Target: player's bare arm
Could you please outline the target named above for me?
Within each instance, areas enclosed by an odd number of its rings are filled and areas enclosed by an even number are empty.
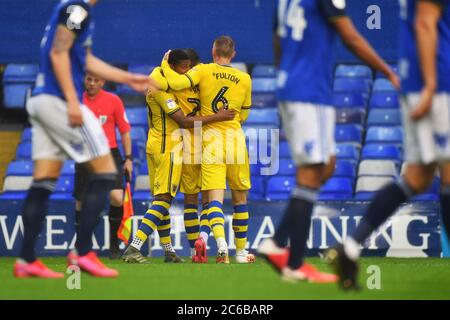
[[[334,26],[342,39],[343,42],[349,50],[373,68],[381,72],[389,79],[396,89],[400,89],[400,81],[398,77],[395,73],[383,60],[375,51],[367,41],[357,30],[350,19],[350,18],[344,16],[342,17],[337,17],[331,20],[331,22]]]
[[[173,70],[170,66],[166,58],[167,52],[162,62],[161,67],[167,80],[168,84],[173,91],[178,91],[192,87],[198,84],[198,80],[193,77],[193,70],[188,71],[186,74],[180,74]]]
[[[128,85],[135,90],[144,94],[151,88],[154,90],[158,90],[159,88],[156,82],[144,75],[131,73],[112,66],[106,63],[92,54],[93,53],[89,50],[86,63],[87,71],[92,73],[97,76],[103,79],[119,83],[123,83]]]
[[[415,120],[419,120],[431,110],[432,100],[436,90],[437,82],[436,60],[437,50],[438,29],[437,27],[442,11],[441,7],[431,2],[423,1],[419,1],[417,4],[417,12],[415,22],[415,27],[418,53],[424,85],[421,92],[421,99],[411,113],[411,118]]]
[[[131,135],[129,131],[121,134],[122,142],[123,147],[125,155],[125,160],[123,166],[125,172],[131,180],[133,169],[133,165],[132,158],[129,157],[132,155],[132,144]]]
[[[69,52],[73,44],[76,35],[66,27],[60,24],[57,28],[54,40],[50,54],[50,57],[55,75],[68,104],[68,110],[69,122],[71,126],[81,126],[83,122],[81,111],[79,107],[79,102],[75,88],[72,80],[72,76]]]
[[[206,116],[199,116],[191,117],[185,116],[181,110],[177,111],[169,116],[182,128],[193,128],[195,122],[202,122],[202,125],[205,125],[217,122],[233,120],[235,116],[235,111],[231,109],[227,109],[221,108],[218,112],[212,115]]]

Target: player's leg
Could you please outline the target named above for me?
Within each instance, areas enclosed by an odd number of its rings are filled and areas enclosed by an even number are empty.
[[[401,109],[403,117],[405,159],[408,164],[405,174],[401,179],[390,184],[378,191],[358,226],[351,236],[347,237],[343,244],[329,250],[326,255],[328,260],[338,273],[342,289],[351,289],[358,288],[357,280],[358,268],[356,262],[360,254],[360,246],[370,235],[376,229],[389,217],[393,214],[400,205],[408,201],[412,196],[424,192],[432,182],[435,172],[439,147],[435,146],[434,133],[434,127],[432,113],[417,121],[410,120],[410,108],[416,105],[419,95],[410,95],[403,100]],[[435,103],[431,112],[435,112]]]
[[[236,248],[236,263],[251,263],[255,262],[255,256],[246,250],[247,242],[247,235],[249,223],[248,196],[248,192],[251,188],[250,175],[250,170],[247,150],[244,135],[239,131],[234,134],[235,144],[235,151],[234,162],[231,164],[227,164],[227,182],[232,192],[233,214],[232,226],[234,233],[234,240]]]
[[[310,266],[303,263],[306,250],[306,242],[308,238],[310,229],[312,212],[316,201],[318,192],[327,174],[327,165],[334,154],[334,113],[332,108],[309,104],[299,103],[281,103],[280,108],[284,129],[287,135],[293,157],[297,166],[296,185],[292,192],[285,212],[272,240],[268,239],[262,242],[258,251],[265,256],[272,265],[283,274],[284,278],[288,280],[306,280],[317,282],[334,282],[336,277],[320,273]],[[282,250],[290,239],[290,251]]]
[[[121,255],[119,247],[119,239],[117,233],[119,229],[123,216],[123,210],[124,187],[123,178],[124,174],[123,165],[123,160],[118,149],[117,148],[113,149],[110,149],[118,172],[113,188],[110,193],[110,204],[108,217],[110,229],[110,259],[119,259]]]
[[[110,259],[118,259],[122,256],[119,248],[119,239],[117,233],[119,229],[123,216],[123,205],[124,189],[113,189],[110,193],[110,202],[109,213],[108,217],[110,230]]]
[[[14,267],[14,275],[17,277],[26,277],[35,276],[49,278],[63,278],[64,274],[55,272],[46,267],[41,261],[36,258],[35,251],[36,240],[42,228],[46,215],[48,204],[48,200],[55,187],[62,165],[62,161],[56,160],[36,160],[34,163],[34,170],[33,181],[24,203],[23,212],[24,237],[22,247],[20,251],[19,258]]]
[[[201,170],[202,178],[202,191],[207,191],[208,199],[208,204],[207,208],[209,224],[211,228],[216,241],[218,250],[216,262],[221,263],[229,263],[228,252],[228,246],[225,237],[225,229],[224,227],[225,219],[223,211],[223,203],[226,186],[226,164],[220,163],[208,162],[208,155],[204,154],[203,155]]]
[[[201,164],[183,163],[182,170],[182,174],[180,184],[180,190],[184,195],[184,224],[187,238],[189,243],[191,254],[191,259],[194,260],[195,254],[195,243],[199,236],[200,227],[198,209],[198,196],[200,191],[199,180]]]
[[[76,232],[78,232],[80,220],[80,212],[82,204],[81,201],[86,187],[86,183],[89,177],[89,172],[87,168],[86,169],[86,164],[80,163],[76,163],[75,166],[74,185],[74,189],[73,196],[75,200],[75,228]]]
[[[59,118],[63,121],[67,116],[60,107],[59,112],[54,112],[48,117],[52,117],[49,127],[45,121],[48,111],[58,111],[58,107],[60,103],[59,99],[46,95],[39,95],[28,100],[27,105],[27,109],[32,127],[32,151],[34,163],[33,181],[25,199],[23,208],[24,238],[22,246],[20,250],[19,258],[14,267],[14,275],[17,277],[26,277],[35,276],[40,277],[61,278],[65,276],[61,273],[57,273],[49,269],[36,258],[35,251],[35,245],[45,219],[49,198],[54,189],[62,167],[65,156],[60,147],[51,137],[48,132],[52,122]]]
[[[184,193],[184,221],[185,229],[190,248],[191,254],[191,258],[193,259],[195,255],[195,243],[199,236],[199,227],[200,229],[198,210],[198,193],[194,194],[190,194]]]
[[[194,245],[195,252],[195,256],[193,260],[194,263],[207,263],[208,258],[207,257],[207,244],[209,236],[211,232],[211,228],[209,223],[208,214],[208,206],[209,202],[208,197],[208,192],[202,192],[202,210],[200,216],[200,221],[199,236]]]
[[[234,233],[234,238],[236,250],[236,263],[255,263],[255,256],[246,250],[247,240],[247,235],[249,223],[249,212],[247,202],[248,190],[232,190],[233,214],[232,226]]]
[[[446,161],[441,163],[440,166],[441,188],[440,195],[441,217],[442,221],[442,225],[444,226],[447,236],[450,237],[450,162]]]
[[[208,197],[209,201],[207,211],[208,209],[208,218],[210,226],[217,244],[217,254],[216,263],[229,263],[228,251],[228,247],[225,236],[225,230],[224,226],[225,222],[225,219],[223,211],[223,205],[224,193],[225,189],[217,189],[213,190],[208,190]]]

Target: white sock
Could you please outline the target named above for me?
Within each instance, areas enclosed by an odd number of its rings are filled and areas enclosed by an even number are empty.
[[[132,241],[131,246],[135,248],[140,251],[142,246],[144,242],[140,239],[138,237],[134,236]]]
[[[165,252],[175,252],[175,251],[171,243],[166,243],[168,244],[162,244],[162,246]]]
[[[192,258],[195,254],[195,249],[194,248],[190,248],[190,255]]]
[[[343,243],[344,245],[344,249],[345,253],[351,260],[355,261],[359,258],[361,251],[361,249],[359,245],[353,238],[349,237],[345,239]]]
[[[205,244],[207,243],[209,236],[209,234],[203,231],[201,232],[200,233],[200,237],[204,240]]]
[[[248,254],[247,250],[243,249],[242,250],[238,250],[236,251],[236,255],[246,255]]]
[[[221,250],[227,250],[228,248],[227,243],[225,239],[226,238],[221,237],[216,239],[218,249]]]

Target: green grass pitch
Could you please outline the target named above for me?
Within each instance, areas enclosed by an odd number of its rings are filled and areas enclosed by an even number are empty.
[[[305,299],[450,299],[450,260],[434,258],[419,259],[363,258],[361,262],[360,284],[364,287],[361,292],[342,293],[335,284],[288,283],[281,280],[271,267],[260,259],[254,265],[240,265],[232,263],[228,265],[216,265],[212,257],[207,265],[193,264],[189,262],[181,264],[164,264],[162,259],[152,259],[150,264],[145,265],[127,264],[120,261],[111,261],[104,259],[108,265],[116,268],[121,272],[118,279],[99,279],[83,274],[80,282],[81,290],[68,290],[66,283],[68,278],[57,280],[35,279],[15,279],[12,275],[13,258],[0,258],[0,299],[141,299],[174,300],[213,300],[265,299],[270,300],[286,299],[290,300]],[[368,290],[366,283],[370,275],[366,272],[371,265],[379,266],[381,289]],[[44,258],[43,261],[56,270],[61,271],[65,270],[65,258]],[[317,258],[308,259],[322,270],[328,270],[327,266]]]

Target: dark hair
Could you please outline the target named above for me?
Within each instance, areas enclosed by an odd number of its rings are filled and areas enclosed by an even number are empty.
[[[235,50],[235,44],[232,38],[228,36],[221,36],[217,38],[216,38],[214,42],[215,48],[216,55],[227,58],[231,58]]]
[[[187,53],[191,62],[192,66],[194,66],[200,63],[200,58],[198,54],[194,49],[190,48],[187,48],[183,50]]]
[[[178,65],[181,61],[186,60],[190,60],[190,58],[186,52],[182,49],[175,49],[170,52],[168,60],[168,63],[172,65]]]

